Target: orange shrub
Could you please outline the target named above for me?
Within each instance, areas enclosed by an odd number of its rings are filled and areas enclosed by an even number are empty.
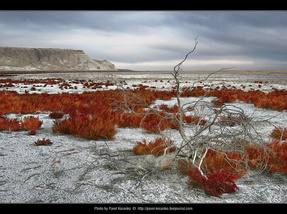
[[[63,112],[55,111],[53,113],[52,111],[49,115],[50,118],[55,119],[61,119],[64,115],[64,113]]]
[[[192,163],[185,160],[178,160],[177,162],[179,171],[183,174],[186,174],[187,175],[189,170],[193,168]]]
[[[201,119],[201,117],[197,115],[187,115],[189,116],[184,115],[184,119],[187,124],[193,124],[197,125],[197,124],[201,125],[205,125],[207,121],[203,119]]]
[[[166,149],[166,153],[168,153],[173,152],[177,150],[177,148],[174,144],[172,140],[170,140],[163,138],[158,138],[154,140],[156,141],[152,141],[147,144],[146,140],[144,138],[143,142],[137,142],[137,144],[133,149],[133,153],[137,155],[144,155],[151,154],[160,156],[164,155]]]
[[[43,122],[39,120],[40,119],[32,116],[29,117],[25,117],[21,122],[22,128],[25,130],[32,130],[36,131],[42,124]]]
[[[283,128],[279,126],[280,127],[275,127],[270,135],[270,137],[274,139],[285,140],[287,139],[287,128]]]
[[[42,123],[39,119],[32,116],[28,117],[26,117],[22,120],[12,119],[10,120],[2,116],[0,118],[0,130],[8,130],[12,131],[27,130],[34,131],[30,133],[33,133],[40,127]]]
[[[248,166],[252,169],[256,169],[261,167],[267,164],[269,154],[270,153],[263,148],[257,145],[253,144],[249,144],[244,147],[244,151],[247,156],[248,164]]]
[[[207,174],[212,174],[220,172],[223,172],[227,174],[231,174],[233,177],[233,179],[238,179],[242,177],[247,171],[247,166],[245,165],[245,161],[247,157],[245,155],[235,151],[236,152],[230,151],[220,151],[208,150],[206,156],[203,161],[202,166],[202,167]]]
[[[209,93],[209,92],[203,89],[203,86],[197,86],[191,89],[191,90],[188,88],[182,88],[182,91],[184,91],[181,95],[181,97],[196,97],[203,96]]]
[[[171,113],[177,113],[179,109],[180,108],[176,105],[175,105],[171,107],[169,107],[169,106],[165,104],[162,104],[158,106],[159,109],[166,112]]]
[[[146,130],[147,133],[159,133],[164,130],[167,129],[168,125],[168,124],[167,120],[162,118],[151,112],[149,112],[144,118],[141,124],[141,127]],[[160,115],[164,117],[165,116],[167,115],[163,114],[165,113],[159,112]]]
[[[17,131],[21,129],[22,127],[20,123],[21,122],[16,119],[14,119],[10,120],[2,116],[0,116],[0,130],[4,130]]]
[[[137,145],[133,147],[133,150],[132,150],[134,154],[139,155],[146,155],[151,154],[151,152],[147,144],[145,139],[144,138],[143,142],[137,142]]]
[[[223,99],[221,98],[218,98],[214,99],[211,101],[214,105],[219,107],[224,105]]]
[[[197,125],[197,124],[201,125],[205,125],[207,121],[203,119],[200,118],[202,117],[195,115],[183,115],[183,119],[186,124],[192,124]],[[178,125],[179,125],[177,121],[174,119],[170,119],[172,120],[167,120],[168,124],[168,128],[169,127],[172,129],[178,129]],[[179,117],[178,113],[176,116],[179,121],[179,119],[180,115]]]
[[[115,116],[115,122],[118,126],[119,128],[123,128],[130,127],[135,128],[140,127],[140,124],[144,116],[145,111],[141,110],[138,110],[134,113],[125,113],[122,111],[117,111],[116,115]]]
[[[62,120],[56,120],[52,129],[54,133],[59,132],[59,133],[68,134],[75,136],[78,136],[86,139],[99,140],[100,138],[109,139],[113,139],[114,136],[117,132],[115,128],[114,123],[112,119],[107,117],[107,115],[98,115],[94,116],[88,115],[82,115],[75,113],[73,117]]]
[[[177,150],[177,148],[172,140],[170,140],[163,138],[157,138],[154,142],[150,142],[148,145],[150,149],[152,154],[155,155],[161,156],[164,155],[165,151],[165,149],[167,149],[166,152],[167,153],[173,152]]]
[[[271,152],[270,151],[270,156],[268,162],[269,169],[271,174],[275,171],[286,173],[287,173],[287,141],[282,141],[284,142],[277,140],[273,140],[273,141],[266,144],[266,146],[270,148]]]

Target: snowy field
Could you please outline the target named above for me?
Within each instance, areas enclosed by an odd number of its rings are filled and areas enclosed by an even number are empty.
[[[114,140],[101,140],[97,141],[81,139],[72,136],[52,133],[53,120],[49,116],[49,112],[38,112],[40,113],[25,115],[13,114],[5,115],[10,119],[15,118],[19,119],[28,116],[37,116],[43,123],[36,135],[28,135],[26,131],[0,131],[0,203],[209,203],[223,203],[227,202],[236,203],[287,203],[287,176],[276,173],[270,175],[269,173],[249,170],[248,174],[236,182],[239,189],[235,194],[223,194],[221,198],[207,196],[201,189],[192,188],[186,185],[187,177],[178,173],[176,167],[170,170],[161,171],[155,168],[159,158],[151,155],[143,156],[136,156],[131,152],[137,141],[145,139],[149,141],[155,139],[158,135],[144,133],[140,128],[118,128]],[[175,85],[171,75],[167,73],[159,73],[137,74],[120,72],[116,74],[105,73],[23,74],[5,77],[1,75],[0,79],[28,79],[61,78],[71,85],[69,89],[61,89],[58,85],[30,84],[16,84],[12,87],[2,88],[0,90],[12,90],[21,93],[28,91],[32,93],[80,93],[84,91],[103,90],[115,90],[115,85],[100,89],[85,89],[82,84],[73,83],[74,79],[92,80],[100,82],[110,81],[115,82],[126,81],[125,87],[133,88],[133,85],[142,84],[154,89],[163,90],[169,90]],[[195,80],[196,84],[207,88],[221,86],[241,88],[247,91],[257,89],[268,92],[274,89],[287,89],[287,73],[228,73],[214,74],[208,80],[203,81],[207,75],[203,73],[185,73],[181,75],[182,87],[191,86]],[[268,123],[258,123],[256,128],[264,140],[270,139],[268,135],[275,129],[273,125],[287,127],[287,111],[281,112],[254,107],[254,105],[237,101],[231,104],[243,108],[247,116],[251,116],[258,121],[268,118]],[[146,170],[144,178],[133,176],[128,177],[118,169],[128,168],[133,166],[138,166]],[[49,139],[54,143],[49,146],[36,146],[33,142],[43,138]],[[169,130],[164,133],[177,143],[181,138],[175,130]],[[175,104],[175,98],[168,101],[157,100],[153,105],[167,104],[171,106]],[[182,98],[182,102],[189,102],[200,98],[188,97],[190,98]],[[205,97],[206,101],[211,101],[215,97]],[[118,164],[111,168],[112,163]]]

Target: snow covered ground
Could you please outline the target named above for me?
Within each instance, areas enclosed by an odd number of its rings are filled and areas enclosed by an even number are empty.
[[[240,203],[282,203],[287,202],[287,176],[276,173],[272,174],[256,171],[251,171],[236,183],[240,190],[233,194],[223,194],[221,198],[207,196],[202,190],[193,188],[186,185],[187,177],[178,173],[176,169],[162,171],[154,168],[158,158],[151,155],[143,156],[135,156],[131,151],[137,141],[156,139],[157,135],[144,133],[140,128],[118,128],[114,140],[105,140],[95,141],[82,139],[67,135],[53,134],[51,128],[54,120],[48,117],[50,112],[40,112],[36,114],[23,115],[11,114],[5,116],[12,118],[21,118],[32,115],[37,117],[44,122],[35,136],[28,135],[26,131],[11,132],[7,131],[0,131],[0,203],[129,203],[195,203],[216,202],[221,203],[225,202]],[[102,73],[95,73],[69,74],[22,74],[10,77],[0,77],[2,78],[21,79],[62,78],[72,85],[73,89],[61,89],[56,85],[34,85],[36,91],[31,92],[32,85],[17,84],[13,87],[1,88],[7,90],[14,90],[24,94],[26,89],[30,93],[79,93],[93,89],[83,88],[82,84],[71,83],[73,79],[92,79],[99,82],[123,80],[128,84],[124,86],[133,88],[132,85],[141,84],[161,90],[169,90],[173,85],[173,80],[170,74],[122,74],[113,75]],[[268,92],[273,88],[282,89],[287,89],[286,80],[287,75],[279,74],[262,74],[252,75],[244,74],[226,73],[224,74],[216,74],[204,82],[197,81],[196,85],[204,85],[204,87],[212,87],[221,86],[242,88],[244,85],[244,90],[259,89]],[[287,127],[287,111],[280,112],[257,108],[252,104],[247,104],[238,101],[232,104],[244,109],[246,114],[259,121],[263,118],[277,126]],[[183,86],[189,86],[196,80],[205,78],[207,74],[182,74]],[[146,176],[142,179],[134,174],[130,173],[130,178],[120,171],[124,169],[132,169],[133,165],[143,168]],[[269,139],[268,135],[274,127],[266,123],[260,123],[256,128],[265,140]],[[33,143],[42,138],[48,138],[54,143],[49,146],[37,146]],[[180,138],[177,132],[172,129],[165,133],[177,142]],[[157,100],[154,105],[165,103],[169,105],[175,104],[175,98],[168,101]],[[182,98],[183,102],[195,100],[199,98]],[[115,89],[117,86],[110,86],[101,90]],[[214,98],[207,97],[203,99],[210,100]],[[259,80],[264,83],[255,82]]]

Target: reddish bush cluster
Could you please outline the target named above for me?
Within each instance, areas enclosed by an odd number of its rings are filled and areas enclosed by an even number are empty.
[[[271,138],[276,139],[283,140],[287,140],[287,128],[283,128],[279,126],[280,127],[275,127],[271,134],[270,135]]]
[[[165,104],[162,104],[158,106],[159,109],[165,112],[172,113],[176,113],[180,110],[179,109],[177,105],[175,105],[171,107],[169,107],[169,106]]]
[[[42,125],[42,121],[39,120],[39,118],[31,116],[29,117],[25,117],[24,120],[21,121],[22,127],[25,130],[29,130],[33,131],[33,130],[35,131]]]
[[[203,96],[208,94],[209,92],[203,89],[203,86],[197,86],[191,89],[189,88],[182,88],[183,93],[180,95],[183,97],[198,97]]]
[[[197,168],[193,168],[188,171],[188,179],[187,184],[197,188],[202,186],[204,190],[207,195],[212,196],[220,197],[223,193],[232,193],[236,191],[236,189],[239,189],[235,183],[234,180],[233,176],[231,174],[227,174],[223,172],[219,172],[212,174],[211,174],[206,178],[200,174],[199,170]]]
[[[166,130],[168,126],[168,124],[167,120],[162,119],[161,117],[151,112],[147,112],[149,113],[147,114],[142,122],[141,127],[148,133],[159,133],[162,131]],[[165,113],[158,112],[162,117],[166,116]]]
[[[144,116],[145,112],[146,111],[139,110],[135,112],[137,113],[125,113],[118,111],[118,117],[117,122],[116,122],[119,128],[123,128],[130,127],[135,128],[140,127],[140,124]]]
[[[221,172],[223,172],[227,174],[231,174],[234,179],[238,179],[242,177],[247,171],[247,166],[245,165],[245,161],[247,157],[244,154],[234,151],[213,150],[209,149],[202,163],[202,168],[205,174],[209,175]],[[179,168],[179,170],[183,173],[187,173],[190,168],[193,168],[191,164],[187,162],[182,160],[178,162]]]
[[[129,113],[125,114],[120,110],[112,111],[113,106],[119,106],[124,102],[122,94],[118,89],[111,91],[101,91],[78,94],[19,94],[9,91],[0,91],[0,115],[11,113],[32,113],[40,111],[52,111],[50,117],[57,119],[61,118],[63,114],[69,114],[76,111],[82,115],[86,115],[85,119],[90,115],[102,115],[103,118],[113,115],[113,122],[107,120],[107,126],[117,125],[119,127],[139,127],[140,125],[149,133],[158,133],[169,127],[177,129],[179,124],[174,120],[165,120],[154,114],[149,113],[143,121],[145,111],[143,102],[130,95],[128,99],[128,105],[132,106],[134,110],[143,114],[137,114]],[[278,110],[287,109],[283,106],[286,105],[286,91],[282,90],[276,90],[267,94],[261,91],[254,91],[246,92],[239,89],[227,89],[225,86],[211,90],[204,90],[202,86],[198,86],[191,89],[185,88],[181,96],[200,96],[204,95],[211,96],[216,96],[218,99],[212,102],[218,105],[221,105],[226,102],[232,102],[237,99],[246,102],[254,103],[257,107],[272,108]],[[65,83],[81,83],[87,87],[99,87],[105,85],[106,87],[113,84],[109,82],[103,83],[96,83],[92,81],[79,80],[70,82],[60,79],[26,80],[13,80],[8,79],[0,81],[4,84],[8,84],[12,85],[17,83],[30,84],[45,83],[45,85],[50,84],[60,84],[64,87],[70,87]],[[148,90],[140,84],[138,89],[130,90],[130,92],[142,97],[149,105],[157,99],[168,100],[172,97],[176,96],[176,90],[167,91]],[[203,125],[207,122],[195,115],[190,116],[184,115],[184,122],[188,124],[196,124]],[[178,110],[178,106],[169,107],[165,105],[158,106],[163,117],[170,113],[176,115]],[[7,126],[10,126],[10,130],[18,130],[19,128],[17,121],[9,121]],[[231,126],[235,125],[237,119],[242,121],[242,118],[232,118],[232,121],[228,116],[222,120],[227,123],[232,122]],[[103,113],[95,113],[94,106],[98,104],[101,108],[110,110]],[[78,136],[89,136],[86,134],[78,133]],[[33,129],[31,133],[36,132]],[[77,130],[82,131],[82,129]]]
[[[278,172],[287,173],[287,141],[281,141],[277,139],[275,139],[270,142],[265,143],[266,149],[253,145],[252,144],[244,148],[248,157],[248,164],[250,168],[254,169],[258,168],[262,166],[267,166],[268,169],[271,174],[276,171]]]
[[[56,120],[52,129],[54,133],[59,132],[59,133],[68,134],[75,136],[81,137],[87,139],[98,140],[101,138],[109,139],[113,139],[114,135],[118,132],[116,130],[112,119],[106,117],[107,115],[106,114],[100,115],[83,115],[76,113],[71,117],[60,121]]]
[[[266,144],[267,147],[270,148],[269,155],[268,163],[267,163],[271,174],[276,171],[279,172],[287,173],[287,141],[285,141],[273,140],[273,141]]]
[[[217,99],[213,99],[211,102],[217,107],[223,106],[224,104],[224,102],[222,98],[215,98]]]
[[[244,155],[240,153],[231,151],[220,151],[208,150],[208,151],[202,165],[206,174],[213,174],[221,172],[232,175],[233,180],[234,179],[238,179],[242,177],[247,171],[247,168],[244,161],[245,159]]]
[[[149,142],[148,144],[144,138],[143,142],[137,142],[137,144],[133,149],[133,153],[137,155],[144,155],[151,154],[161,156],[166,153],[168,153],[173,152],[177,150],[177,148],[174,144],[172,140],[170,140],[163,138],[158,138],[154,141]]]
[[[121,105],[124,101],[122,92],[118,90],[109,91],[85,92],[82,94],[45,94],[20,94],[8,91],[0,91],[0,116],[9,113],[32,113],[42,111],[52,111],[49,117],[56,119],[60,119],[64,114],[68,114],[72,117],[65,120],[56,122],[53,128],[54,132],[58,132],[70,134],[91,139],[97,139],[100,137],[111,139],[116,132],[115,130],[115,126],[122,127],[139,127],[141,121],[144,115],[128,114],[123,114],[123,110],[113,110],[113,108]],[[138,89],[136,90],[132,90],[132,92],[144,98],[148,104],[150,104],[157,99],[162,99],[169,100],[174,94],[173,92],[165,91],[160,92],[153,90]],[[160,133],[157,124],[159,124],[159,118],[154,115],[148,115],[146,119],[142,124],[143,128],[148,132]],[[135,107],[134,109],[139,112],[144,113],[144,106],[143,102],[131,96],[128,102]],[[7,122],[4,117],[0,120],[5,121],[4,129],[17,130],[22,129],[16,120]],[[31,126],[31,134],[35,134],[35,128],[26,121],[23,123],[24,127]],[[166,122],[160,124],[162,130],[167,128],[163,126]],[[73,121],[77,121],[80,119],[87,120],[85,121],[76,123]],[[108,86],[112,84],[108,82],[104,84]],[[72,125],[75,127],[64,127]],[[36,128],[38,123],[35,123]]]
[[[202,187],[207,195],[220,197],[224,193],[230,193],[235,192],[238,188],[234,181],[235,180],[240,178],[247,172],[247,168],[244,164],[244,159],[241,154],[235,152],[217,151],[209,150],[207,153],[202,165],[202,169],[206,177],[201,174],[198,168],[192,166],[192,164],[185,161],[178,161],[179,170],[183,173],[188,174],[188,179],[187,184],[197,188]]]
[[[189,116],[184,115],[184,121],[188,124],[194,124],[198,125],[197,124],[201,125],[205,125],[207,121],[203,119],[200,118],[202,117],[195,115],[187,115]]]
[[[20,123],[21,122],[16,119],[14,119],[10,120],[2,116],[0,116],[0,130],[4,130],[17,131],[21,129],[22,128]]]
[[[29,134],[36,134],[36,130],[42,125],[42,121],[39,120],[39,118],[31,117],[33,116],[27,117],[26,116],[23,120],[11,119],[11,120],[6,118],[2,116],[0,116],[0,130],[7,130],[14,131],[25,130],[29,130]]]
[[[259,145],[251,144],[248,142],[244,148],[244,152],[245,152],[248,163],[248,167],[252,169],[256,169],[264,166],[267,164],[269,155],[269,151],[268,151],[262,147],[257,146]]]
[[[211,102],[217,106],[221,106],[225,103],[229,103],[238,100],[243,101],[249,103],[253,103],[256,107],[267,108],[273,109],[278,111],[287,110],[287,101],[286,103],[287,91],[285,90],[281,90],[275,89],[269,93],[265,93],[259,90],[255,90],[246,92],[240,89],[233,88],[229,89],[223,85],[220,89],[219,87],[209,90],[205,90],[202,86],[198,86],[191,89],[183,88],[184,92],[180,95],[183,97],[187,97],[192,96],[192,97],[207,96],[213,96],[218,97]]]
[[[55,119],[59,119],[63,118],[64,114],[63,112],[57,111],[53,111],[55,112],[51,112],[49,115],[50,118]]]
[[[53,144],[51,141],[51,140],[43,138],[44,139],[39,139],[34,143],[38,146],[45,146]]]
[[[265,93],[259,90],[250,91],[246,92],[240,89],[227,89],[227,88],[223,86],[220,90],[218,89],[214,89],[210,91],[211,92],[206,94],[209,96],[214,96],[218,98],[212,101],[215,105],[220,106],[224,104],[225,103],[233,102],[237,100],[239,100],[248,103],[253,103],[256,107],[267,108],[280,111],[285,110],[287,110],[287,101],[286,103],[287,91],[285,90],[278,90],[272,91],[268,93]]]
[[[203,119],[200,118],[202,117],[195,115],[185,115],[184,113],[183,118],[183,123],[196,125],[200,124],[198,125],[205,125],[207,121]],[[177,119],[178,120],[173,119],[167,120],[168,127],[170,127],[172,129],[178,129],[179,125],[179,121],[178,123],[180,117],[179,114],[174,114],[174,115]]]
[[[179,160],[178,165],[179,171],[188,175],[188,180],[186,183],[194,187],[203,187],[206,194],[219,197],[221,194],[234,192],[238,188],[234,182],[234,180],[241,178],[246,173],[249,168],[256,169],[264,166],[268,168],[270,173],[276,172],[287,173],[287,141],[274,140],[265,144],[266,148],[253,144],[243,140],[237,139],[239,140],[233,143],[240,143],[244,148],[244,152],[240,153],[231,151],[222,151],[208,150],[208,151],[202,163],[201,169],[206,176],[205,178],[193,164],[184,160]]]

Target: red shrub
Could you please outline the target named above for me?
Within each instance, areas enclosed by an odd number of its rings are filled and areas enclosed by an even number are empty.
[[[177,162],[178,164],[178,168],[179,170],[182,174],[186,174],[187,175],[189,170],[192,169],[193,169],[192,163],[185,160],[178,160]]]
[[[133,149],[134,154],[139,155],[144,155],[151,154],[161,156],[167,153],[173,152],[177,150],[177,148],[174,144],[173,141],[162,138],[158,138],[154,141],[152,141],[147,144],[146,140],[144,138],[143,142],[137,142],[137,144]]]
[[[238,152],[234,151],[220,151],[208,150],[208,151],[203,161],[202,166],[203,169],[205,173],[209,174],[210,173],[214,174],[215,173],[223,172],[223,173],[232,175],[233,179],[238,179],[242,177],[247,171],[248,169],[246,165],[245,164],[246,156]]]
[[[187,184],[192,186],[193,187],[197,188],[200,187],[204,186],[206,179],[205,177],[201,175],[200,170],[199,172],[198,168],[194,167],[190,167],[188,170],[187,175],[188,173],[188,179]]]
[[[195,115],[183,115],[183,119],[186,124],[201,125],[205,125],[207,121],[203,119],[202,120],[199,116]],[[178,125],[179,125],[176,119],[170,119],[172,120],[167,120],[168,126],[169,127],[172,129],[178,129]],[[179,117],[180,117],[178,114],[174,116],[178,117],[177,118],[179,121]]]
[[[10,120],[2,116],[0,116],[0,130],[4,130],[17,131],[21,129],[22,127],[20,123],[21,122],[16,119],[14,119]]]
[[[2,116],[0,118],[0,130],[8,130],[13,131],[26,130],[35,131],[41,126],[42,122],[37,118],[30,116],[31,117],[26,117],[22,120],[12,119],[10,120]],[[31,132],[32,134],[35,132]]]
[[[187,184],[197,188],[202,186],[204,190],[207,195],[212,196],[220,197],[223,193],[232,193],[236,191],[236,189],[239,189],[236,184],[235,184],[233,175],[222,172],[219,172],[211,174],[206,178],[200,174],[199,170],[197,168],[193,168],[188,171],[188,179]]]
[[[213,99],[211,102],[216,106],[220,106],[219,107],[224,105],[223,99],[221,98],[215,98],[217,99]]]
[[[232,175],[221,172],[218,172],[207,177],[209,178],[205,180],[204,185],[204,190],[207,195],[219,197],[224,193],[231,193],[236,192],[236,189],[239,190],[233,179],[234,179]]]
[[[195,87],[191,90],[189,90],[186,88],[182,88],[183,92],[184,91],[181,95],[181,97],[196,97],[203,96],[209,93],[203,89],[203,86],[197,86]]]
[[[37,131],[35,130],[31,130],[27,133],[30,135],[36,135]]]
[[[164,104],[160,104],[162,105],[159,105],[158,109],[159,107],[159,109],[169,113],[177,113],[179,109],[177,105],[171,106],[173,107],[168,107],[168,105]]]
[[[287,139],[287,128],[283,128],[279,126],[280,127],[275,127],[270,135],[270,137],[274,139],[285,140]]]
[[[197,188],[202,187],[207,195],[220,197],[224,193],[230,193],[235,192],[238,188],[234,181],[235,180],[240,178],[247,172],[248,168],[245,163],[247,156],[243,154],[237,152],[227,151],[220,151],[208,150],[208,151],[201,165],[201,169],[206,176],[201,175],[200,171],[189,162],[182,160],[178,161],[178,165],[180,172],[188,174],[188,179],[187,184]],[[199,160],[197,160],[198,165]]]
[[[42,124],[43,122],[39,120],[40,119],[32,116],[28,117],[25,117],[24,120],[21,121],[22,127],[25,130],[32,130],[36,131]]]
[[[268,162],[269,169],[271,174],[275,171],[286,173],[287,173],[287,141],[283,141],[283,142],[278,140],[274,140],[271,142],[266,144],[266,146],[270,148],[270,156]]]
[[[130,127],[135,128],[140,127],[140,124],[144,116],[145,112],[146,111],[140,110],[138,110],[134,113],[124,113],[121,111],[117,111],[115,117],[115,122],[118,126],[119,128],[123,128]]]
[[[55,111],[56,112],[51,112],[49,115],[50,118],[55,119],[61,119],[64,115],[64,113],[63,112]]]
[[[65,119],[61,121],[57,120],[54,123],[54,127],[53,125],[52,129],[55,134],[57,132],[65,134],[70,134],[74,136],[78,136],[87,139],[98,140],[101,138],[109,139],[113,139],[114,136],[117,132],[115,128],[113,120],[106,115],[99,115],[95,116],[87,115],[74,114],[73,117]]]
[[[41,145],[45,146],[53,144],[49,139],[47,139],[43,138],[42,140],[38,139],[37,142],[34,143],[38,146],[42,146]]]
[[[157,138],[154,142],[150,142],[148,145],[149,149],[150,149],[152,154],[155,155],[161,156],[164,155],[166,149],[166,153],[168,153],[173,152],[177,150],[177,148],[174,144],[172,140],[170,140],[163,138]]]
[[[146,155],[151,154],[151,152],[147,144],[145,139],[144,138],[143,143],[141,142],[137,142],[137,145],[132,149],[134,150],[132,150],[134,154],[139,155]]]
[[[163,131],[168,128],[168,124],[167,120],[162,118],[159,116],[158,116],[152,112],[149,112],[144,118],[141,124],[141,127],[146,130],[147,133],[159,133]],[[160,115],[164,117],[165,116],[167,116],[163,113],[159,112]]]
[[[184,119],[187,124],[193,124],[197,125],[197,124],[201,125],[205,125],[207,121],[200,118],[202,117],[195,115],[187,115],[189,116],[184,115]]]
[[[248,164],[248,166],[252,169],[256,169],[261,167],[267,164],[269,153],[264,148],[260,147],[257,145],[253,144],[249,144],[244,147],[244,151],[247,156]]]

